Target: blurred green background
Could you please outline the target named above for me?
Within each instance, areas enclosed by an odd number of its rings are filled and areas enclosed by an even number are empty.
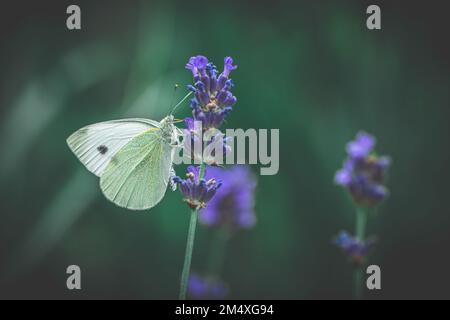
[[[259,176],[256,198],[257,226],[251,231],[238,233],[230,244],[222,277],[231,287],[231,299],[303,299],[351,297],[351,267],[339,250],[331,245],[331,238],[343,229],[353,230],[354,208],[344,191],[333,184],[333,176],[345,157],[345,145],[361,128],[377,136],[377,152],[393,157],[388,186],[392,195],[370,222],[368,233],[378,235],[379,243],[370,260],[382,268],[382,291],[366,293],[366,298],[450,298],[450,259],[448,255],[450,216],[447,208],[449,161],[449,49],[446,11],[442,2],[376,1],[382,11],[382,31],[369,31],[365,26],[367,1],[302,1],[288,2],[202,1],[18,1],[2,4],[0,27],[0,194],[0,298],[120,298],[171,299],[177,297],[189,217],[179,192],[168,192],[162,203],[149,212],[129,212],[113,205],[101,195],[97,178],[83,167],[66,146],[65,138],[81,126],[104,120],[134,116],[159,119],[168,113],[175,82],[183,86],[191,82],[190,72],[183,67],[191,55],[204,54],[220,66],[225,55],[232,55],[239,67],[233,75],[238,102],[225,127],[233,128],[280,128],[280,172],[275,176]],[[201,273],[214,231],[199,227],[192,267]],[[76,2],[82,10],[82,31],[66,30],[66,7]],[[76,264],[82,268],[82,291],[66,290],[66,266]],[[187,104],[179,116],[189,115]]]

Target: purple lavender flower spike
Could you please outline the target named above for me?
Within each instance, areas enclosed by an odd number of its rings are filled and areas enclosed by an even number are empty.
[[[173,182],[179,185],[180,190],[184,196],[184,200],[186,201],[190,208],[196,210],[200,209],[205,208],[207,203],[211,200],[215,194],[217,190],[221,187],[222,182],[213,178],[207,179],[199,179],[199,167],[189,166],[187,170],[186,179],[182,179],[177,176],[173,178]]]
[[[332,242],[337,246],[350,258],[352,262],[358,265],[362,265],[371,249],[373,248],[376,242],[374,238],[370,238],[365,241],[361,241],[357,238],[353,237],[345,231],[341,231]]]
[[[390,164],[390,158],[385,156],[377,156],[373,151],[376,141],[374,137],[364,132],[357,133],[356,140],[347,143],[347,151],[348,157],[344,162],[343,168],[337,171],[335,175],[335,183],[344,187],[349,191],[355,203],[363,207],[371,207],[375,206],[385,199],[390,194],[385,186],[386,174]]]
[[[250,170],[247,166],[237,165],[230,169],[214,168],[210,168],[208,174],[214,176],[222,181],[222,185],[221,189],[217,191],[213,199],[209,202],[207,207],[200,212],[199,220],[202,224],[213,227],[225,227],[233,231],[240,229],[248,229],[254,226],[256,222],[256,217],[254,211],[254,194],[256,185],[256,181]]]
[[[202,300],[210,299],[213,300],[220,300],[224,299],[228,295],[229,291],[228,287],[221,281],[217,279],[205,277],[202,277],[196,274],[191,274],[188,285],[188,293],[191,299]]]
[[[211,128],[219,128],[222,123],[231,110],[231,108],[237,101],[236,97],[230,92],[233,85],[232,81],[229,77],[230,72],[236,68],[231,57],[226,57],[225,59],[223,72],[217,77],[218,72],[215,66],[211,63],[209,63],[207,58],[203,56],[195,56],[190,58],[188,63],[186,64],[186,68],[192,71],[195,84],[188,86],[188,89],[194,92],[194,98],[191,102],[192,113],[195,120],[203,121],[203,130],[205,131]]]

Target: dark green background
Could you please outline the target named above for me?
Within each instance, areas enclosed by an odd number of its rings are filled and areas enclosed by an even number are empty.
[[[351,268],[341,253],[329,242],[340,229],[353,230],[354,209],[345,192],[333,184],[333,177],[345,156],[344,146],[361,128],[377,136],[379,152],[394,158],[388,185],[392,195],[370,221],[369,234],[376,234],[380,242],[370,260],[382,268],[382,291],[366,293],[366,298],[450,298],[450,259],[448,255],[450,216],[448,211],[449,63],[448,24],[444,2],[375,1],[382,9],[382,31],[368,31],[365,25],[367,3],[360,1],[233,2],[155,1],[8,1],[2,5],[0,27],[0,178],[0,298],[177,298],[189,216],[180,194],[168,192],[161,204],[149,212],[128,212],[115,206],[102,197],[97,178],[82,167],[65,144],[66,137],[81,126],[104,120],[133,116],[161,119],[168,111],[175,82],[183,86],[191,82],[191,74],[183,66],[191,55],[204,54],[220,65],[224,55],[232,55],[239,67],[233,74],[238,102],[225,127],[233,128],[280,128],[280,172],[274,176],[259,176],[256,198],[257,225],[252,231],[239,233],[230,244],[223,276],[231,289],[231,298],[275,299],[351,298]],[[199,227],[192,269],[202,271],[213,231]],[[70,293],[65,286],[67,265],[76,264],[82,268],[82,291]],[[68,31],[65,25],[67,4],[78,3],[82,11],[82,31]],[[188,116],[187,104],[178,116]]]

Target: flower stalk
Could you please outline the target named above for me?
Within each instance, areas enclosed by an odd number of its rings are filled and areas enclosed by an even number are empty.
[[[187,291],[190,272],[191,267],[191,263],[194,245],[195,235],[198,217],[198,208],[191,210],[190,221],[187,240],[186,247],[185,255],[182,273],[179,297],[179,300],[186,300]],[[205,172],[206,165],[201,163],[199,172],[198,181],[199,183],[203,179]]]
[[[355,234],[357,239],[361,243],[365,243],[365,232],[367,223],[368,213],[368,209],[357,206],[356,209],[356,227]],[[364,274],[364,265],[360,264],[355,266],[354,275],[354,298],[357,300],[361,300],[363,296]]]

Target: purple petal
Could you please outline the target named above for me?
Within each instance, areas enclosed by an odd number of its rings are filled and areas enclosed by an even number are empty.
[[[346,186],[352,181],[352,177],[351,172],[345,169],[340,169],[342,170],[337,171],[335,175],[335,183],[339,185]]]
[[[233,60],[230,56],[224,58],[224,68],[223,75],[226,77],[228,77],[231,71],[237,68],[238,67],[233,65]]]
[[[375,138],[372,136],[364,132],[359,132],[357,135],[356,139],[347,144],[347,151],[348,153],[351,157],[360,158],[366,157],[372,150],[376,142]]]

